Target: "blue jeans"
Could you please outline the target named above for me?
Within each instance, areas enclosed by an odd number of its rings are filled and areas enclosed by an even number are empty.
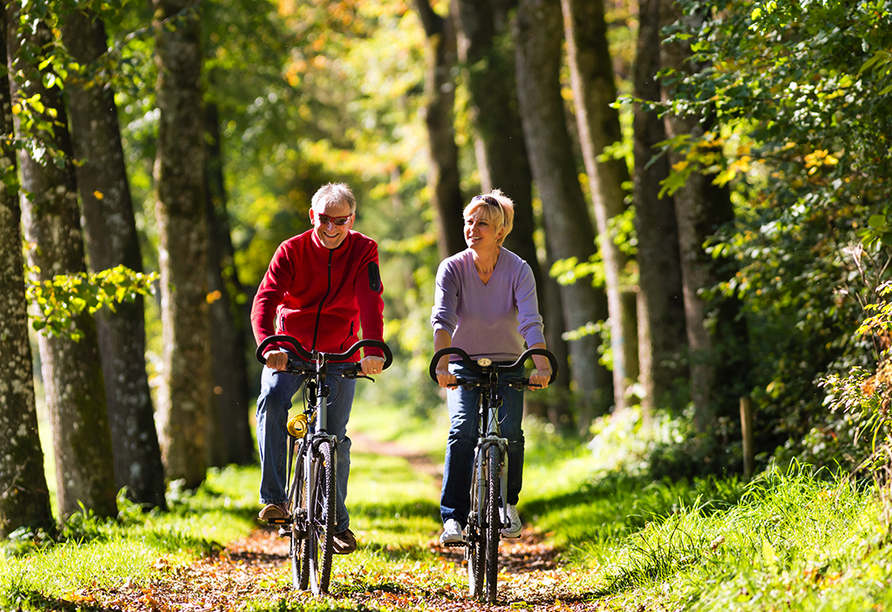
[[[447,390],[447,403],[450,419],[450,428],[447,442],[443,483],[441,494],[441,516],[444,523],[451,518],[457,520],[464,528],[470,509],[470,490],[475,451],[478,435],[478,405],[480,392],[478,388],[467,389],[460,388]],[[524,450],[524,437],[522,429],[523,403],[523,391],[499,384],[498,392],[504,401],[499,409],[500,435],[508,440],[507,504],[516,505],[522,485]],[[459,364],[452,363],[449,367],[451,372],[460,377],[468,370]],[[500,381],[506,378],[517,378],[517,373],[500,374]],[[467,373],[467,378],[473,378],[472,373]]]
[[[286,426],[292,398],[301,387],[307,376],[277,372],[267,367],[263,367],[260,392],[256,410],[257,434],[261,467],[260,504],[282,503],[286,501],[286,469],[288,436]],[[349,517],[345,504],[349,474],[351,441],[345,433],[352,406],[356,381],[333,373],[340,372],[356,366],[352,364],[329,364],[326,380],[331,390],[328,400],[327,423],[327,432],[337,438],[337,523],[334,532],[339,533],[349,527]]]

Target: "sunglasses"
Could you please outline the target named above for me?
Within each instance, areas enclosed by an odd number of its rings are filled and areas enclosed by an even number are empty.
[[[478,195],[471,199],[471,204],[476,202],[481,201],[491,206],[500,207],[499,203],[494,197],[487,195]]]
[[[322,214],[315,215],[321,225],[328,225],[330,222],[337,226],[342,226],[348,223],[349,219],[353,216],[352,214],[344,216],[330,216]]]

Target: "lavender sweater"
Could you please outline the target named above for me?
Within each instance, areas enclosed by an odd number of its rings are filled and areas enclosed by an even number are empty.
[[[538,310],[535,281],[529,264],[513,253],[502,247],[492,276],[486,285],[482,282],[475,267],[471,248],[443,260],[439,267],[436,280],[435,304],[432,310],[431,323],[435,331],[443,328],[452,338],[452,345],[463,349],[473,358],[485,356],[497,361],[514,361],[524,350],[524,340],[528,346],[544,342],[543,323]]]

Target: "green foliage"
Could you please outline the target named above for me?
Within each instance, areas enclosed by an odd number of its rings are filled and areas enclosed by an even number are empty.
[[[50,281],[29,281],[26,291],[28,299],[35,304],[39,312],[30,316],[34,330],[79,340],[84,333],[75,326],[75,319],[83,312],[92,314],[104,306],[115,312],[115,304],[134,301],[138,295],[151,295],[152,285],[158,278],[158,273],[143,274],[135,272],[124,266],[120,265],[97,273],[84,273],[73,275],[57,275]],[[31,269],[31,278],[38,274],[39,270]]]
[[[726,0],[715,3],[682,2],[693,17],[669,30],[670,39],[689,41],[694,54],[691,73],[664,72],[665,82],[674,88],[670,103],[661,110],[682,114],[693,113],[708,119],[700,136],[684,135],[664,144],[683,155],[663,189],[672,192],[694,171],[713,175],[717,184],[730,187],[737,217],[733,225],[720,229],[706,247],[711,256],[731,258],[738,269],[732,278],[718,287],[704,289],[704,297],[733,294],[743,300],[755,367],[751,394],[759,407],[757,441],[764,460],[776,447],[787,446],[781,453],[785,458],[804,450],[797,442],[823,427],[830,438],[840,422],[823,407],[822,390],[814,384],[822,375],[844,373],[854,366],[870,367],[874,348],[867,338],[849,333],[859,322],[863,306],[872,301],[872,288],[887,278],[889,229],[887,225],[892,167],[889,162],[890,101],[888,50],[892,42],[888,25],[892,11],[886,2],[819,2],[785,3],[762,0]],[[813,437],[808,444],[813,448],[821,444]]]

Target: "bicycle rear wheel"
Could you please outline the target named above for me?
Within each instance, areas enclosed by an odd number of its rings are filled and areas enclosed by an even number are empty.
[[[499,479],[501,458],[499,448],[494,444],[488,447],[486,459],[487,463],[487,498],[484,506],[486,514],[484,535],[485,539],[486,558],[485,567],[485,593],[488,603],[495,603],[497,596],[498,552],[501,523],[499,513]]]
[[[308,481],[308,485],[313,487],[312,491],[306,543],[308,550],[305,559],[309,585],[315,595],[328,591],[332,566],[333,546],[333,534],[335,525],[336,503],[336,468],[333,442],[326,440],[321,442],[314,453],[312,474]]]

